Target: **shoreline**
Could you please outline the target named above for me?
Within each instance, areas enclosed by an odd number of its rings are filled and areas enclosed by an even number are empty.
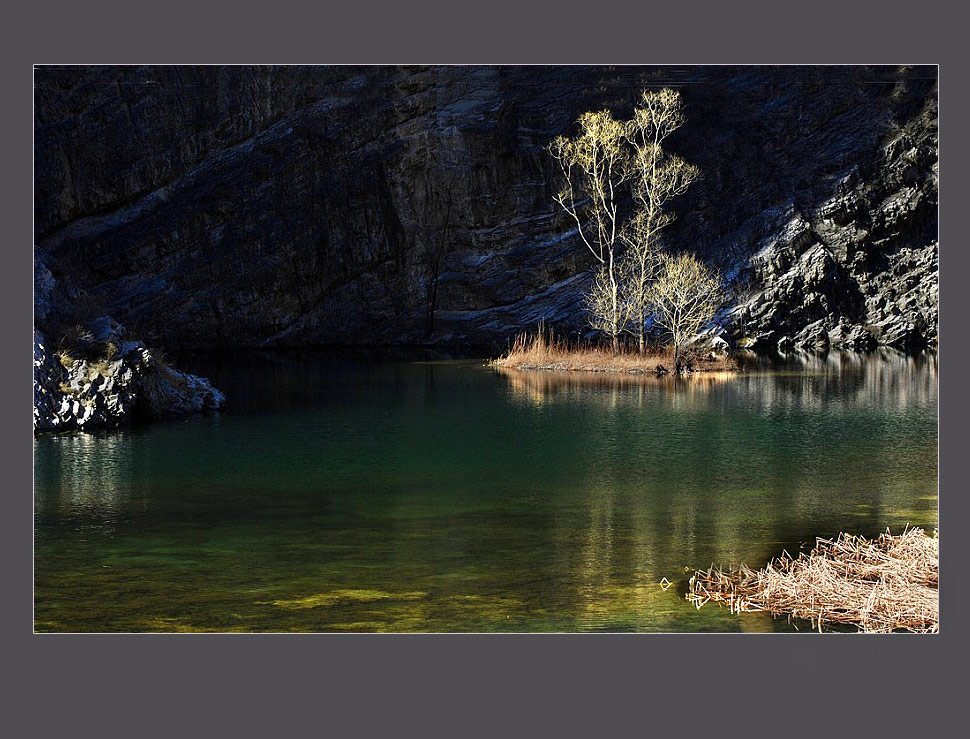
[[[671,346],[645,345],[642,352],[629,345],[623,346],[616,352],[609,348],[586,343],[572,344],[561,338],[541,332],[531,337],[520,333],[505,354],[488,362],[491,367],[532,371],[566,371],[664,376],[669,375],[680,377],[709,371],[728,372],[740,372],[741,368],[737,359],[728,352],[726,342],[715,343],[703,349],[699,347],[682,347],[676,352]]]
[[[632,367],[616,366],[608,364],[602,365],[588,365],[572,366],[563,361],[544,364],[525,362],[509,362],[502,359],[497,359],[489,361],[488,366],[504,369],[510,369],[524,371],[547,372],[586,373],[638,375],[662,377],[675,374],[662,363],[655,367]],[[678,376],[686,376],[716,372],[723,373],[741,374],[745,371],[735,363],[729,361],[711,360],[708,366],[695,366]]]
[[[739,374],[744,371],[735,357],[728,355],[697,357],[690,358],[679,372],[675,371],[673,354],[667,351],[653,352],[643,355],[633,352],[623,352],[616,356],[607,350],[582,348],[574,349],[553,345],[533,345],[527,348],[514,348],[504,356],[488,361],[489,367],[524,371],[615,374],[653,376],[658,377],[673,376],[682,377],[713,372]]]

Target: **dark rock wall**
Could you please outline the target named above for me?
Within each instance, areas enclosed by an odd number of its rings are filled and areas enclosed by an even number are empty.
[[[36,73],[36,248],[57,280],[69,284],[135,334],[173,349],[330,343],[497,343],[543,319],[566,330],[583,330],[579,298],[592,260],[550,198],[558,183],[545,147],[556,134],[569,133],[579,112],[606,107],[626,116],[645,85],[678,87],[686,102],[687,123],[671,140],[671,149],[702,168],[704,177],[677,205],[679,217],[667,232],[668,248],[695,250],[727,273],[734,288],[730,330],[754,344],[797,343],[805,328],[821,321],[804,345],[865,334],[885,343],[934,340],[936,321],[936,68],[443,67],[439,68],[114,67],[110,68],[40,68]]]

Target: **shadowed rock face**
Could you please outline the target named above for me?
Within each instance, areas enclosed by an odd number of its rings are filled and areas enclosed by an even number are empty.
[[[555,135],[570,133],[579,112],[605,107],[627,117],[643,86],[677,86],[686,101],[687,124],[670,139],[671,149],[701,168],[704,178],[675,204],[680,217],[666,232],[670,250],[691,249],[722,269],[732,284],[732,303],[724,321],[734,338],[755,346],[905,345],[936,341],[937,86],[935,68],[762,68],[530,67],[126,68],[41,68],[35,73],[36,248],[54,276],[96,306],[95,315],[111,314],[138,336],[174,349],[345,343],[498,343],[543,319],[564,331],[584,331],[580,299],[592,260],[551,197],[558,184],[546,146]]]

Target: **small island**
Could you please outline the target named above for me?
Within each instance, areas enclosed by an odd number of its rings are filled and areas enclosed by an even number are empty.
[[[631,120],[616,120],[609,110],[583,113],[577,121],[579,132],[573,139],[557,136],[548,149],[560,167],[562,186],[553,199],[575,221],[577,234],[596,262],[583,302],[589,326],[596,336],[608,339],[610,351],[588,341],[572,344],[546,336],[542,325],[535,336],[519,335],[508,353],[494,362],[494,366],[527,369],[618,372],[682,375],[705,369],[723,371],[736,369],[738,364],[727,356],[727,344],[718,334],[716,319],[728,298],[720,274],[688,251],[673,255],[663,252],[661,233],[675,218],[667,206],[672,198],[684,193],[701,174],[699,169],[663,148],[664,141],[686,121],[681,93],[671,89],[644,90]],[[651,330],[667,342],[659,348],[649,342]],[[625,336],[634,337],[635,353],[623,344]]]
[[[491,362],[491,366],[503,369],[617,373],[664,376],[679,366],[678,376],[699,372],[736,372],[741,368],[737,358],[725,350],[726,342],[720,339],[705,345],[706,351],[694,350],[683,352],[682,358],[677,358],[672,347],[650,346],[643,353],[624,346],[616,353],[607,348],[593,344],[571,344],[540,329],[535,335],[519,334],[508,352]]]

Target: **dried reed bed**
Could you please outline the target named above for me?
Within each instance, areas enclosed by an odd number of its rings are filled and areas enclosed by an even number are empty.
[[[874,540],[843,533],[835,540],[819,539],[811,552],[794,558],[786,552],[756,572],[743,565],[727,573],[713,566],[709,570],[696,572],[690,581],[687,597],[698,609],[709,601],[726,603],[733,612],[761,611],[810,621],[820,632],[824,625],[853,625],[863,632],[911,631],[924,633],[938,631],[938,536],[927,536],[921,528],[912,528],[895,537],[888,531]]]
[[[656,374],[661,374],[673,370],[673,351],[665,347],[649,347],[642,357],[633,346],[624,346],[616,356],[610,349],[586,343],[573,344],[540,330],[534,337],[519,333],[508,353],[491,363],[497,367],[527,370],[545,370]],[[712,359],[704,355],[691,358],[692,371],[733,371],[739,367],[733,358]]]

